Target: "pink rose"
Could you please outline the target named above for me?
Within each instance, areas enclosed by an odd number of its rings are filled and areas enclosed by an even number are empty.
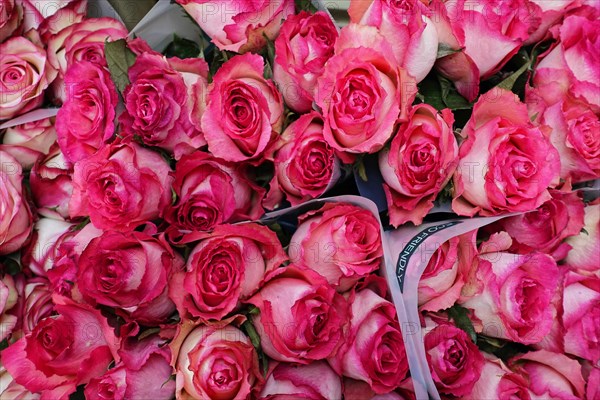
[[[47,62],[46,50],[22,37],[14,37],[0,44],[0,81],[0,120],[8,119],[27,112],[42,104],[44,91],[56,76],[56,72]]]
[[[173,272],[183,267],[183,260],[169,246],[162,237],[155,238],[147,234],[135,231],[126,234],[115,232],[106,232],[101,236],[91,240],[81,255],[78,267],[77,286],[83,297],[90,304],[99,304],[116,308],[117,313],[122,314],[125,318],[149,325],[160,323],[175,311],[175,306],[168,297],[168,279]]]
[[[52,292],[47,279],[39,277],[35,277],[26,281],[23,288],[23,297],[21,300],[23,303],[21,311],[22,312],[20,326],[23,335],[27,335],[34,331],[37,325],[44,319],[52,316],[55,312],[54,303],[52,297]]]
[[[2,341],[11,335],[12,331],[16,327],[18,320],[15,310],[18,300],[19,294],[14,279],[11,275],[6,274],[0,278],[0,341]]]
[[[348,290],[354,283],[378,269],[382,262],[383,251],[382,246],[380,224],[370,211],[354,205],[341,203],[327,203],[318,210],[308,212],[298,218],[300,224],[291,239],[288,252],[292,261],[302,264],[316,271],[341,292]]]
[[[180,325],[180,329],[171,346],[173,356],[172,363],[176,372],[177,398],[212,399],[219,399],[228,400],[248,398],[254,384],[262,381],[262,376],[259,370],[258,356],[250,340],[242,331],[230,325],[224,327],[210,326],[201,326],[195,327],[189,324]]]
[[[584,221],[585,225],[582,227],[586,231],[566,239],[566,242],[571,248],[564,262],[572,268],[580,271],[595,272],[597,276],[600,276],[598,272],[599,267],[597,255],[600,251],[600,203],[596,202],[585,207]]]
[[[38,31],[41,35],[44,42],[47,42],[48,38],[62,29],[72,24],[82,21],[86,14],[88,4],[86,0],[61,0],[57,2],[53,2],[34,0],[18,0],[18,3],[22,5],[24,17],[23,22],[23,28],[26,33],[31,29]]]
[[[65,238],[66,234],[74,229],[75,225],[65,221],[46,218],[40,218],[34,225],[30,241],[24,248],[21,255],[22,265],[28,269],[36,275],[45,277],[48,270],[52,268],[55,260],[55,256],[57,249]]]
[[[394,391],[382,394],[376,394],[366,382],[348,378],[344,378],[343,385],[343,395],[344,400],[416,400],[413,384],[411,378],[405,379]]]
[[[319,360],[332,356],[338,349],[348,317],[346,300],[339,294],[317,273],[307,268],[292,264],[288,266],[275,270],[258,293],[246,301],[260,309],[260,314],[253,317],[253,322],[260,336],[262,349],[270,357],[279,361],[307,364],[315,360]]]
[[[48,155],[38,158],[31,171],[30,176],[30,187],[34,203],[36,204],[38,213],[47,217],[56,219],[69,217],[69,212],[68,207],[73,189],[72,178],[73,166],[67,162],[60,150],[59,146],[55,143],[51,148]]]
[[[13,35],[18,29],[23,17],[23,10],[15,0],[0,0],[0,43]]]
[[[461,145],[459,151],[459,164],[454,177],[454,197],[452,203],[452,210],[460,215],[473,216],[478,213],[483,216],[496,215],[501,213],[533,210],[551,198],[547,188],[556,182],[560,167],[559,155],[548,139],[540,129],[532,125],[529,119],[526,107],[514,93],[501,89],[494,89],[481,97],[475,105],[472,116],[461,133],[466,139]]]
[[[586,391],[586,399],[595,399],[600,397],[600,368],[593,368],[590,372],[587,380]]]
[[[334,184],[341,174],[341,165],[333,150],[323,138],[323,119],[316,111],[302,116],[288,126],[279,139],[274,157],[275,169],[275,174],[270,184],[269,194],[265,200],[265,207],[271,209],[275,208],[282,203],[284,197],[294,206],[321,195]]]
[[[299,113],[309,112],[312,108],[317,80],[323,73],[324,65],[334,53],[334,46],[338,36],[336,27],[328,14],[322,11],[313,14],[303,11],[298,14],[289,16],[282,25],[280,33],[275,42],[275,58],[273,68],[273,76],[276,81],[286,103],[291,109]]]
[[[384,149],[379,155],[379,166],[385,182],[384,187],[388,204],[388,209],[391,223],[396,227],[410,221],[416,224],[420,224],[427,213],[433,207],[433,203],[437,196],[449,181],[456,167],[458,154],[458,145],[454,136],[452,128],[454,118],[450,110],[445,108],[440,115],[433,107],[426,104],[419,104],[412,109],[407,123],[402,124],[393,139],[389,149]]]
[[[510,246],[510,238],[505,233],[492,235],[491,239],[480,247],[480,252],[470,268],[477,268],[469,272],[470,284],[477,288],[475,295],[459,300],[461,305],[472,310],[475,318],[481,321],[484,335],[512,340],[519,343],[528,344],[540,342],[551,330],[553,320],[556,316],[556,310],[552,300],[558,287],[559,271],[556,262],[551,256],[540,253],[533,253],[522,255],[512,254],[504,252],[506,245]]]
[[[491,399],[508,400],[517,398],[524,400],[529,400],[533,397],[528,389],[529,383],[525,377],[517,373],[513,373],[501,360],[487,356],[481,370],[480,377],[472,387],[470,394],[461,398],[465,400],[474,400]]]
[[[249,160],[259,162],[262,158],[270,158],[270,148],[281,131],[283,120],[283,104],[281,96],[272,81],[263,78],[264,60],[259,56],[252,53],[233,57],[222,66],[215,75],[213,82],[209,87],[208,104],[202,118],[201,125],[211,153],[227,161],[237,162]]]
[[[263,214],[261,203],[264,194],[264,189],[256,185],[251,179],[248,168],[242,165],[226,162],[216,158],[207,153],[198,151],[182,157],[177,163],[174,175],[173,190],[177,197],[177,201],[168,208],[165,218],[172,226],[176,230],[182,233],[186,231],[208,231],[213,229],[216,225],[244,220],[258,220]]]
[[[529,0],[527,6],[532,19],[540,19],[540,23],[535,30],[536,31],[530,33],[529,37],[524,43],[524,45],[531,45],[540,42],[546,38],[550,28],[561,22],[564,15],[580,6],[582,2],[575,0],[559,0],[555,1],[537,0]]]
[[[422,81],[432,68],[437,58],[438,46],[438,35],[434,24],[429,18],[432,14],[423,1],[411,0],[400,2],[385,0],[352,0],[350,4],[349,12],[351,22],[377,27],[382,35],[386,37],[392,46],[397,60],[417,82]]]
[[[374,153],[381,149],[393,133],[396,123],[406,121],[408,116],[408,110],[414,99],[417,90],[415,81],[395,60],[391,46],[374,27],[351,24],[343,29],[335,47],[335,55],[328,61],[323,74],[319,79],[315,98],[317,105],[322,109],[325,123],[324,132],[325,140],[336,150],[350,154],[363,153]]]
[[[42,394],[42,398],[63,399],[75,391],[78,385],[87,383],[94,377],[101,375],[113,360],[119,358],[116,352],[119,342],[101,313],[87,305],[77,304],[65,298],[54,297],[58,316],[46,318],[39,323],[32,332],[2,351],[2,363],[16,382],[32,392]]]
[[[175,58],[167,59],[157,54],[145,53],[138,57],[128,72],[131,83],[124,92],[126,111],[118,118],[126,135],[137,136],[147,145],[160,147],[174,153],[178,160],[181,156],[205,145],[204,135],[193,125],[193,120],[201,111],[195,108],[192,93],[199,96],[206,95],[208,64],[202,59],[188,59],[182,60]],[[204,106],[201,101],[198,106]]]
[[[116,88],[107,70],[89,62],[77,62],[69,68],[65,76],[65,84],[67,88],[67,93],[65,101],[58,113],[56,120],[56,129],[58,137],[58,142],[62,152],[68,161],[74,163],[88,157],[93,154],[113,137],[115,127],[114,123],[116,106],[119,100]]]
[[[75,164],[73,182],[73,194],[70,201],[69,209],[71,217],[80,216],[89,216],[93,224],[100,229],[111,229],[123,231],[131,230],[149,220],[162,216],[165,209],[171,202],[171,185],[170,168],[167,162],[159,154],[133,143],[117,143],[103,148],[94,155]]]
[[[350,308],[350,324],[344,340],[337,354],[328,360],[334,369],[344,376],[367,382],[373,391],[378,394],[388,393],[396,388],[407,376],[409,368],[403,340],[394,305],[382,297],[386,295],[385,281],[381,280],[371,287],[366,287],[352,293],[349,298]]]
[[[278,364],[269,376],[257,399],[264,399],[275,400],[279,398],[300,398],[310,400],[333,399],[342,399],[342,383],[340,378],[325,361],[316,361],[308,365],[302,365],[296,366],[286,363],[282,363]]]
[[[202,30],[212,38],[212,42],[221,50],[226,50],[241,53],[257,51],[266,44],[265,36],[270,40],[274,40],[278,33],[282,22],[289,16],[294,14],[294,0],[261,0],[254,2],[241,2],[237,0],[221,0],[217,1],[203,0],[176,0],[198,24]]]
[[[30,234],[33,222],[33,216],[29,207],[22,184],[23,177],[22,173],[22,169],[18,161],[9,154],[0,150],[0,210],[2,210],[2,214],[0,214],[0,255],[10,254],[18,250],[24,245]]]
[[[203,322],[212,319],[220,320],[238,307],[240,302],[248,298],[257,291],[265,276],[286,261],[287,257],[275,233],[263,226],[253,223],[237,225],[217,225],[213,232],[202,235],[199,242],[190,253],[185,269],[172,274],[169,286],[170,297],[175,302],[181,318],[192,319],[200,318]]]
[[[3,150],[12,154],[21,164],[24,169],[30,170],[36,161],[38,157],[43,156],[48,154],[52,145],[55,143],[57,138],[53,120],[49,118],[12,127],[5,130],[2,140],[2,146],[0,146]]]

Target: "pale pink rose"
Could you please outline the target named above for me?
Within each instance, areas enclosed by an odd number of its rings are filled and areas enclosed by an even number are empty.
[[[0,209],[2,212],[0,215],[0,255],[12,253],[20,249],[25,243],[30,235],[33,222],[33,216],[27,201],[25,190],[22,183],[23,178],[22,167],[14,157],[7,153],[0,150]]]
[[[24,336],[31,333],[40,322],[47,317],[51,316],[55,313],[54,304],[52,297],[52,291],[47,279],[40,277],[34,277],[24,282],[22,303],[20,321],[20,328]]]
[[[27,400],[40,400],[40,394],[34,394],[29,391],[23,386],[18,384],[6,369],[4,366],[0,365],[0,395],[2,399]]]
[[[478,214],[484,216],[495,215],[510,212],[533,210],[551,198],[547,188],[552,185],[556,184],[560,168],[560,161],[558,153],[541,129],[532,125],[529,119],[526,107],[514,93],[501,89],[494,89],[482,96],[474,106],[473,114],[460,135],[466,138],[459,148],[459,164],[454,177],[454,194],[452,204],[453,211],[460,215],[471,216]]]
[[[539,19],[540,23],[535,29],[535,31],[531,32],[528,39],[523,44],[527,46],[540,42],[547,37],[549,29],[555,25],[560,23],[564,15],[580,6],[582,2],[577,0],[555,0],[551,1],[543,0],[528,0],[527,7],[532,20]]]
[[[193,123],[195,118],[200,119],[200,110],[195,109],[194,96],[206,95],[208,72],[208,64],[202,59],[182,59],[175,58],[167,59],[159,54],[145,53],[138,57],[128,71],[130,82],[124,93],[126,111],[118,118],[125,135],[139,137],[145,145],[160,147],[175,154],[177,160],[184,154],[190,153],[206,144],[203,134]],[[198,107],[203,108],[203,102],[199,102]]]
[[[337,375],[325,361],[316,361],[307,365],[300,365],[296,366],[288,363],[282,363],[278,364],[268,377],[265,385],[257,399],[270,400],[300,398],[310,400],[333,399],[342,399],[342,384],[340,376]]]
[[[529,378],[529,382],[528,389],[530,390],[532,398],[548,398],[564,400],[579,399],[584,398],[584,390],[585,382],[583,378],[581,365],[575,360],[570,358],[563,354],[550,352],[545,350],[539,350],[518,356],[510,360],[509,364],[513,370]]]
[[[18,302],[19,294],[14,279],[11,275],[7,274],[0,279],[0,342],[10,336],[18,321],[18,315],[15,308]]]
[[[323,72],[325,64],[333,54],[335,43],[338,37],[338,33],[336,27],[328,14],[322,11],[312,14],[304,11],[286,19],[282,25],[280,33],[275,42],[275,58],[273,68],[273,77],[279,88],[287,105],[293,110],[300,113],[309,112],[312,108],[317,80]]]
[[[52,145],[56,142],[57,137],[53,119],[48,118],[5,129],[0,148],[14,156],[21,164],[24,169],[30,170],[38,158],[48,154]]]
[[[299,226],[290,241],[288,252],[292,261],[302,264],[316,271],[340,292],[344,292],[360,279],[370,274],[378,269],[382,263],[383,249],[380,224],[371,212],[358,206],[342,203],[326,203],[320,209],[308,212],[298,218]]]
[[[264,60],[259,55],[253,54],[237,55],[224,63],[215,75],[213,82],[209,87],[208,102],[207,107],[202,117],[201,126],[211,153],[227,161],[238,162],[247,160],[257,162],[272,156],[272,146],[281,131],[284,117],[282,98],[272,81],[263,78]]]
[[[52,269],[55,259],[56,251],[64,239],[66,234],[74,229],[75,225],[66,221],[47,218],[41,218],[34,224],[32,236],[28,244],[22,251],[21,258],[23,267],[27,268],[36,275],[45,277],[48,270]]]
[[[394,56],[391,46],[375,27],[352,24],[343,28],[335,47],[335,54],[327,63],[323,75],[319,78],[315,101],[322,111],[325,123],[324,132],[325,140],[335,149],[346,154],[346,160],[350,160],[353,154],[378,152],[393,134],[396,123],[407,121],[408,111],[417,91],[415,80],[400,66]]]
[[[388,205],[388,210],[391,224],[397,227],[409,221],[419,225],[427,213],[433,208],[436,197],[450,180],[456,168],[458,153],[458,145],[452,127],[454,120],[452,112],[447,108],[440,114],[432,107],[426,104],[419,104],[411,110],[407,122],[401,125],[391,142],[390,148],[385,148],[379,155],[379,167],[385,182],[384,187]]]
[[[23,8],[23,30],[26,32],[32,29],[38,31],[41,35],[44,41],[47,42],[48,38],[62,29],[70,25],[82,21],[86,14],[88,4],[87,0],[59,0],[55,1],[41,0],[18,0],[18,2]]]
[[[14,0],[0,0],[0,43],[10,37],[14,34],[17,33],[23,17],[23,10],[19,3]]]
[[[386,37],[392,46],[396,59],[418,83],[423,80],[433,67],[437,57],[438,47],[438,35],[435,26],[429,18],[432,14],[423,1],[411,0],[401,2],[386,0],[351,0],[349,12],[351,22],[377,27],[382,35]]]
[[[240,330],[231,325],[222,327],[216,326],[196,326],[184,322],[170,346],[172,353],[172,365],[176,372],[176,381],[177,399],[220,399],[224,400],[247,399],[255,384],[260,383],[263,379],[259,369],[258,356],[249,338]]]
[[[70,217],[89,216],[93,224],[98,228],[128,231],[149,220],[162,216],[166,208],[172,202],[171,186],[173,178],[169,175],[171,171],[167,162],[160,154],[133,143],[114,143],[103,148],[92,156],[76,163],[74,168],[73,185],[73,193],[69,205]]]
[[[584,231],[575,236],[567,238],[566,242],[571,248],[565,261],[570,267],[580,271],[586,271],[590,273],[594,273],[600,277],[598,255],[600,251],[600,203],[596,202],[585,207],[585,215],[584,219],[585,223],[583,227]]]
[[[331,287],[323,277],[308,268],[293,264],[277,269],[267,277],[267,281],[257,294],[246,301],[259,309],[260,313],[251,319],[260,336],[262,349],[268,356],[278,361],[308,364],[313,361],[323,359],[335,354],[343,338],[344,327],[347,323],[348,313],[346,300]]]
[[[482,368],[480,377],[473,386],[470,394],[461,398],[465,400],[477,400],[488,399],[509,400],[517,398],[523,400],[531,400],[532,396],[528,389],[529,383],[525,377],[517,373],[512,372],[501,360],[488,355]]]
[[[258,290],[265,276],[286,261],[287,257],[275,233],[266,227],[253,223],[237,225],[217,225],[211,233],[199,235],[194,238],[200,241],[189,254],[185,268],[174,273],[170,276],[169,291],[170,297],[175,303],[181,317],[187,319],[220,320],[239,306],[241,301],[246,300]]]
[[[38,107],[42,103],[44,91],[56,76],[56,71],[47,62],[46,50],[22,37],[14,37],[0,44],[0,81],[0,120],[9,119]]]
[[[282,23],[287,17],[294,14],[294,0],[266,0],[250,1],[228,0],[176,0],[198,24],[202,30],[212,38],[212,42],[220,49],[241,53],[257,51],[266,44],[265,35],[270,41],[275,39]]]
[[[266,208],[273,209],[280,205],[284,198],[293,206],[318,197],[334,184],[341,175],[341,164],[330,145],[326,142],[323,136],[323,119],[316,111],[302,116],[288,126],[279,139],[276,145],[277,149],[274,155],[275,173],[270,185],[269,192],[264,203]]]

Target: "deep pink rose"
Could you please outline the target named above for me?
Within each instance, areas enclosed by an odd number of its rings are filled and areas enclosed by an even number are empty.
[[[409,221],[419,225],[427,213],[433,207],[433,203],[439,193],[449,181],[457,165],[458,145],[454,136],[452,127],[454,118],[450,110],[445,108],[440,115],[433,107],[426,104],[421,104],[414,107],[409,114],[408,122],[402,124],[392,140],[390,148],[384,149],[379,155],[379,167],[385,182],[384,187],[388,204],[388,208],[391,224],[397,227]]]
[[[513,372],[499,359],[493,358],[490,356],[486,356],[485,362],[482,367],[480,377],[472,387],[470,394],[462,397],[462,399],[469,400],[495,399],[502,400],[511,400],[516,398],[522,400],[531,400],[533,397],[528,389],[529,385],[528,381],[523,375]]]
[[[7,274],[0,278],[0,341],[1,341],[10,336],[18,321],[17,313],[14,312],[18,301],[19,293],[14,279],[11,275]]]
[[[275,174],[270,184],[269,194],[265,200],[265,207],[269,209],[277,208],[282,202],[284,197],[294,206],[318,197],[334,184],[341,175],[341,165],[332,148],[323,138],[323,119],[316,111],[302,116],[288,126],[279,139],[274,157],[275,169]]]
[[[270,148],[281,131],[284,117],[282,98],[272,81],[263,78],[264,60],[258,55],[252,53],[233,57],[222,66],[215,75],[213,82],[209,87],[208,104],[202,118],[201,125],[210,150],[214,155],[227,161],[236,162],[250,160],[258,162],[264,158],[269,158],[272,152]]]
[[[586,390],[586,399],[595,399],[600,397],[600,368],[592,368],[587,379]]]
[[[219,320],[237,308],[240,302],[248,298],[258,290],[265,276],[286,261],[287,257],[275,233],[266,227],[253,223],[237,225],[217,225],[213,232],[198,237],[200,241],[191,251],[184,270],[178,271],[172,275],[169,286],[170,297],[175,303],[181,317],[186,319]]]
[[[118,118],[126,135],[137,136],[147,145],[160,147],[174,153],[177,158],[205,145],[204,135],[193,125],[193,118],[202,111],[195,108],[192,94],[199,96],[206,94],[208,71],[208,64],[202,59],[186,59],[182,60],[175,58],[167,59],[157,54],[145,53],[138,57],[128,72],[131,83],[124,92],[126,111]],[[204,106],[201,101],[198,106]]]
[[[557,182],[560,166],[560,161],[558,153],[541,129],[533,126],[529,119],[526,106],[520,102],[516,95],[503,89],[494,89],[481,97],[474,106],[473,115],[460,134],[467,139],[461,145],[459,151],[459,164],[454,177],[454,197],[452,203],[452,210],[460,215],[473,216],[478,213],[483,216],[496,215],[501,213],[533,210],[551,198],[547,188]]]
[[[265,190],[252,181],[247,166],[226,162],[216,158],[207,153],[198,151],[183,157],[177,162],[174,177],[173,188],[178,200],[168,208],[165,218],[178,232],[193,231],[209,231],[219,224],[235,222],[243,220],[258,220],[264,212],[261,203],[264,196]]]
[[[5,151],[11,153],[21,164],[24,169],[30,170],[38,158],[48,154],[52,145],[56,142],[57,137],[53,119],[47,118],[41,120],[12,127],[5,130],[1,147]]]
[[[333,399],[342,399],[342,384],[340,376],[337,375],[325,361],[316,361],[308,365],[301,365],[297,366],[287,363],[282,363],[278,364],[268,377],[265,385],[257,399],[270,400],[300,398],[310,400]]]
[[[171,186],[170,167],[160,154],[133,143],[121,143],[104,147],[94,155],[75,164],[73,182],[73,194],[70,201],[69,208],[71,217],[80,216],[89,216],[93,224],[101,229],[111,229],[124,231],[131,230],[149,220],[162,216],[166,208],[171,202]]]
[[[322,11],[313,14],[303,11],[298,14],[289,16],[283,23],[280,33],[275,42],[275,58],[273,68],[273,77],[279,88],[287,105],[293,110],[300,113],[309,112],[312,108],[317,80],[323,72],[325,64],[334,53],[334,46],[338,36],[336,27],[328,14]]]
[[[232,400],[237,399],[247,399],[255,383],[260,383],[263,379],[259,369],[258,356],[250,340],[242,331],[230,325],[224,327],[210,326],[202,326],[194,327],[188,323],[180,326],[180,330],[170,346],[173,356],[172,363],[176,372],[177,398],[212,399]]]
[[[23,246],[30,235],[33,222],[33,216],[27,201],[22,183],[23,178],[22,167],[14,157],[7,153],[0,150],[0,209],[2,212],[0,215],[0,255],[3,255],[15,252]]]
[[[305,265],[319,273],[332,285],[342,292],[348,289],[361,278],[365,277],[379,268],[382,262],[383,253],[380,224],[371,212],[355,205],[340,203],[327,203],[318,210],[308,212],[298,218],[300,224],[291,239],[288,252],[292,261]]]
[[[212,38],[212,42],[220,49],[242,53],[256,51],[263,47],[266,43],[265,36],[270,40],[274,40],[278,33],[283,20],[294,13],[294,0],[260,0],[256,1],[222,0],[215,1],[207,0],[176,0],[198,24],[202,30]]]
[[[41,218],[34,224],[30,242],[22,249],[21,258],[23,266],[28,269],[36,275],[45,277],[48,270],[52,268],[54,264],[57,249],[65,238],[67,233],[71,232],[75,228],[75,224],[60,220],[48,218]]]
[[[575,236],[567,238],[566,242],[571,248],[565,261],[571,268],[581,271],[586,271],[589,273],[595,273],[600,277],[598,259],[597,255],[600,251],[600,203],[597,201],[585,207],[584,212],[584,231]]]
[[[438,49],[438,36],[435,26],[429,18],[432,14],[423,1],[415,0],[401,1],[379,0],[351,0],[349,12],[351,22],[377,27],[382,35],[386,37],[392,46],[396,59],[418,82],[422,81],[432,68],[436,60]]]
[[[39,322],[32,332],[2,351],[2,363],[16,382],[32,392],[42,394],[42,398],[53,399],[67,399],[69,394],[73,393],[78,385],[87,383],[93,378],[102,374],[115,358],[118,362],[119,357],[116,351],[119,345],[119,341],[101,313],[87,305],[75,303],[65,298],[54,297],[55,308],[59,315],[55,317],[49,317]]]
[[[0,0],[0,43],[10,37],[17,32],[23,17],[23,8],[14,0]]]
[[[335,55],[327,62],[324,73],[319,79],[315,99],[317,104],[322,110],[325,123],[324,136],[327,142],[336,150],[350,154],[365,153],[373,153],[381,149],[392,135],[396,123],[406,121],[408,116],[408,110],[414,99],[417,90],[415,81],[396,61],[391,46],[375,27],[352,24],[342,30],[335,47]]]
[[[44,91],[56,76],[56,71],[47,62],[46,50],[23,37],[13,37],[0,45],[0,121],[28,112],[42,104]]]
[[[253,317],[253,322],[260,336],[262,349],[271,358],[280,361],[305,364],[332,356],[337,350],[341,343],[344,327],[347,323],[348,313],[346,300],[331,287],[323,277],[308,268],[290,264],[289,266],[275,270],[257,294],[246,301],[260,309],[260,314]]]

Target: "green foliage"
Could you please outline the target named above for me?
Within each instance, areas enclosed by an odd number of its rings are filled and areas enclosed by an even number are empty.
[[[125,89],[130,82],[128,75],[128,70],[135,62],[136,56],[127,46],[125,39],[120,39],[113,42],[105,41],[105,56],[111,75],[111,77],[117,88],[122,95]]]

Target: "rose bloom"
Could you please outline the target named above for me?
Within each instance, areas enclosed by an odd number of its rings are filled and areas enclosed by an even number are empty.
[[[30,187],[34,203],[36,204],[38,213],[47,217],[57,219],[70,217],[68,207],[73,188],[72,181],[73,166],[67,162],[59,148],[58,144],[55,143],[51,148],[48,155],[38,158],[30,173]]]
[[[263,78],[264,60],[257,54],[247,54],[230,58],[215,74],[213,82],[209,87],[208,103],[200,124],[211,153],[227,161],[237,162],[249,160],[257,162],[272,155],[270,148],[281,131],[283,120],[283,102],[280,94],[272,81]]]
[[[30,242],[22,249],[21,258],[23,266],[38,276],[46,276],[46,272],[52,268],[55,260],[56,251],[68,233],[75,229],[75,224],[70,223],[63,220],[57,220],[49,218],[41,218],[34,224]]]
[[[282,202],[284,197],[294,206],[318,197],[334,184],[341,175],[341,165],[330,145],[323,138],[323,119],[316,111],[302,116],[288,126],[279,139],[276,145],[277,149],[274,156],[275,173],[270,185],[269,193],[265,201],[265,207],[269,209],[277,208]]]
[[[33,216],[29,207],[22,184],[23,176],[21,167],[17,160],[9,154],[0,150],[0,210],[2,210],[2,214],[0,214],[0,255],[8,254],[16,251],[24,245],[30,234],[33,222]]]
[[[551,1],[551,2],[544,0],[529,0],[527,6],[532,19],[539,19],[541,20],[540,24],[536,28],[534,32],[530,32],[528,39],[524,43],[526,46],[540,42],[545,38],[550,28],[559,23],[562,22],[562,18],[569,12],[576,9],[581,6],[581,2],[574,0],[565,0]]]
[[[502,400],[516,399],[529,400],[532,398],[529,388],[529,383],[523,375],[513,372],[500,360],[488,355],[481,369],[480,377],[472,387],[470,394],[460,398],[467,400],[497,399]]]
[[[419,225],[427,213],[434,206],[433,202],[439,193],[449,181],[456,167],[458,154],[458,145],[453,133],[452,126],[454,119],[451,110],[445,109],[439,115],[434,108],[426,104],[419,104],[413,108],[409,115],[408,122],[402,124],[392,141],[389,149],[384,149],[379,155],[379,167],[385,182],[384,187],[386,195],[391,224],[397,227],[409,221]]]
[[[2,341],[11,335],[12,331],[16,327],[18,320],[16,313],[15,313],[19,295],[17,287],[16,287],[14,278],[11,275],[7,274],[0,278],[0,341]]]
[[[23,10],[15,0],[0,0],[0,43],[10,37],[17,32],[23,17]]]
[[[191,319],[200,318],[203,322],[212,319],[220,320],[238,307],[240,301],[245,300],[257,291],[265,276],[286,261],[287,257],[275,233],[266,227],[253,223],[237,225],[220,225],[215,227],[214,231],[194,238],[201,240],[190,253],[185,269],[178,271],[171,276],[169,287],[170,297],[175,303],[182,318]]]
[[[350,323],[342,345],[337,353],[333,357],[328,359],[332,367],[341,375],[362,381],[367,382],[373,391],[378,394],[388,393],[396,388],[407,376],[409,368],[403,340],[394,305],[385,299],[386,291],[384,279],[371,281],[369,286],[360,288],[349,296],[350,310]]]
[[[567,238],[566,242],[571,248],[564,261],[572,268],[579,271],[585,271],[595,273],[600,276],[598,272],[599,267],[597,254],[600,252],[600,203],[597,199],[596,201],[588,205],[584,209],[584,224],[583,228],[586,232],[580,232],[578,235]]]
[[[175,229],[181,232],[190,231],[208,231],[213,229],[216,225],[244,220],[257,220],[264,214],[261,204],[265,190],[254,183],[251,178],[247,167],[223,161],[207,153],[198,151],[182,157],[177,163],[174,175],[173,190],[177,197],[177,201],[168,208],[165,218]]]
[[[586,399],[594,399],[600,397],[600,368],[592,368],[587,379],[586,392]]]
[[[66,99],[63,106],[58,112],[56,120],[56,129],[58,137],[58,142],[62,152],[68,161],[74,163],[88,157],[93,154],[113,137],[115,127],[114,122],[116,106],[119,100],[116,88],[107,70],[89,62],[78,62],[68,69],[65,78],[65,84],[68,88]]]
[[[478,256],[474,259],[468,274],[470,281],[468,285],[476,288],[474,295],[470,294],[459,301],[461,305],[472,310],[475,319],[480,320],[483,327],[483,333],[488,336],[508,339],[519,343],[528,344],[540,342],[551,330],[553,320],[556,316],[556,310],[552,300],[558,287],[559,279],[559,270],[555,261],[551,256],[540,253],[532,253],[521,255],[506,253],[505,249],[511,242],[507,233],[493,235],[488,242],[481,245]]]
[[[211,37],[213,43],[221,50],[226,50],[241,53],[257,51],[266,44],[265,35],[269,40],[273,40],[277,37],[282,21],[294,13],[294,0],[261,0],[253,2],[241,2],[237,0],[221,0],[217,1],[197,0],[176,0],[196,22],[205,33]]]
[[[133,143],[115,143],[105,147],[92,156],[75,164],[73,182],[73,193],[69,205],[70,217],[89,216],[93,224],[100,229],[111,229],[125,231],[133,229],[142,223],[161,216],[166,208],[171,202],[171,186],[170,167],[160,154],[140,146]]]
[[[69,25],[77,23],[83,20],[86,15],[88,0],[61,0],[60,2],[50,3],[46,1],[32,0],[19,0],[18,2],[23,8],[23,30],[26,32],[32,29],[39,32],[43,41],[47,42],[50,37]]]
[[[310,211],[298,218],[299,226],[291,239],[288,252],[292,261],[305,265],[319,273],[332,285],[342,292],[348,289],[361,278],[365,277],[380,267],[383,254],[380,224],[371,212],[355,205],[340,203],[327,203],[318,210]]]
[[[275,42],[275,56],[273,68],[273,78],[277,83],[287,105],[293,110],[299,113],[309,112],[312,108],[317,80],[323,72],[325,64],[334,53],[334,45],[338,37],[337,28],[328,14],[322,11],[317,11],[314,15],[302,10],[299,14],[289,16],[282,25],[280,33]]]
[[[310,364],[296,366],[286,363],[282,363],[278,364],[268,377],[265,385],[257,399],[296,398],[300,398],[310,400],[333,399],[342,399],[342,384],[340,376],[337,375],[325,361],[316,361]]]
[[[291,264],[286,267],[275,270],[258,293],[246,301],[259,309],[261,313],[253,317],[253,323],[260,336],[262,349],[268,356],[278,361],[291,362],[305,364],[332,356],[338,349],[348,317],[346,300],[339,294],[317,273],[305,267]]]
[[[54,303],[52,297],[52,291],[47,279],[40,277],[34,277],[24,282],[22,301],[20,328],[24,336],[34,331],[37,325],[44,319],[53,315],[55,311]]]
[[[47,62],[46,51],[42,48],[23,37],[14,37],[0,44],[0,100],[0,120],[9,119],[32,110],[42,104],[44,91],[56,76],[56,72]]]
[[[21,164],[24,169],[30,170],[38,158],[48,154],[52,145],[56,142],[57,137],[53,119],[48,118],[44,119],[12,127],[6,129],[2,141],[2,149],[7,152],[11,153]]]
[[[145,53],[137,57],[133,65],[129,68],[128,73],[131,83],[124,92],[126,111],[118,118],[125,135],[139,136],[146,145],[159,147],[174,153],[177,160],[183,155],[203,146],[207,143],[201,132],[195,128],[192,119],[201,110],[196,110],[192,94],[197,91],[206,93],[208,70],[208,64],[202,59],[183,59],[173,58],[167,59],[157,54]]]
[[[452,203],[452,210],[460,215],[473,216],[478,213],[483,216],[497,215],[502,213],[533,210],[551,198],[547,188],[557,182],[560,166],[559,154],[541,130],[530,123],[526,107],[514,93],[501,89],[494,89],[481,97],[475,105],[472,116],[461,133],[466,139],[461,145],[459,151],[459,164],[454,177],[454,197]]]
[[[178,334],[170,345],[172,353],[172,364],[176,372],[176,378],[177,398],[212,399],[247,399],[255,384],[261,383],[263,379],[259,369],[258,356],[250,340],[243,332],[231,325],[222,327],[214,326],[197,326],[187,323],[179,326]]]
[[[90,304],[100,304],[116,308],[117,312],[132,320],[148,325],[159,323],[173,313],[175,307],[168,297],[168,279],[172,273],[183,267],[183,261],[161,237],[156,238],[144,233],[134,231],[126,234],[115,232],[106,232],[99,237],[92,239],[81,255],[78,267],[77,286],[83,297]]]
[[[38,323],[32,332],[2,351],[2,362],[4,366],[17,383],[24,386],[29,391],[42,394],[42,398],[57,399],[67,398],[69,394],[75,392],[78,385],[86,384],[94,377],[101,375],[114,359],[118,361],[117,349],[119,345],[119,341],[101,313],[87,305],[75,303],[68,299],[59,296],[54,298],[55,306],[58,316],[46,318]]]
[[[406,121],[408,116],[408,108],[413,101],[417,90],[415,81],[395,60],[391,46],[375,27],[352,24],[343,28],[335,47],[335,54],[326,64],[325,71],[318,81],[318,87],[315,96],[316,103],[322,110],[325,123],[324,132],[325,140],[335,149],[346,154],[344,161],[351,161],[351,154],[364,153],[373,153],[379,151],[391,136],[396,123]]]
[[[434,24],[429,18],[432,13],[423,2],[416,0],[410,0],[401,2],[385,0],[352,0],[350,4],[349,13],[351,22],[377,27],[382,35],[386,37],[392,46],[397,60],[417,82],[422,81],[432,68],[437,58],[438,46],[438,35]]]

